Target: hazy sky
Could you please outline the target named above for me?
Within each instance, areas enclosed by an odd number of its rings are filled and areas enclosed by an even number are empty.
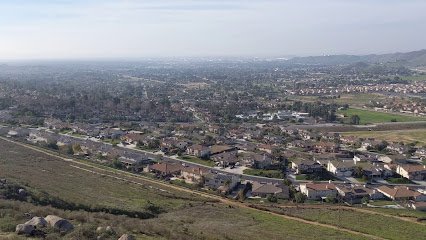
[[[342,53],[355,54],[378,53],[417,50],[426,48],[426,1],[414,0],[252,0],[145,0],[0,0],[0,59],[23,58],[133,58],[156,57],[197,56],[274,56],[338,54]]]

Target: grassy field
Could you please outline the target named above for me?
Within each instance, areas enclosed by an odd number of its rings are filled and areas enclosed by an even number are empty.
[[[404,130],[382,131],[366,131],[348,132],[342,133],[342,135],[349,136],[356,136],[362,138],[372,138],[389,141],[390,142],[400,142],[411,143],[418,142],[418,145],[426,145],[426,129],[417,129],[415,130]]]
[[[49,228],[47,230],[46,240],[67,239],[96,239],[97,236],[102,236],[102,239],[118,239],[123,233],[131,233],[139,239],[156,239],[151,236],[146,235],[139,231],[134,231],[135,227],[140,221],[139,219],[129,218],[125,216],[121,216],[103,213],[94,213],[82,211],[66,211],[47,206],[38,206],[25,202],[6,200],[0,199],[0,239],[20,239],[24,240],[29,238],[23,237],[19,237],[14,234],[16,224],[17,225],[25,222],[29,219],[23,213],[30,213],[35,216],[41,216],[43,217],[49,214],[53,214],[64,218],[71,221],[74,226],[79,226],[76,231],[74,231],[67,235],[63,235]],[[99,227],[113,226],[114,232],[107,232],[105,231],[96,233],[96,228]]]
[[[144,208],[149,204],[154,204],[160,207],[166,211],[184,206],[188,203],[193,203],[206,201],[206,199],[190,195],[150,183],[141,181],[142,186],[129,183],[106,177],[77,169],[71,163],[67,163],[56,158],[35,151],[29,150],[14,144],[0,140],[0,177],[8,179],[26,186],[31,189],[40,189],[52,196],[78,204],[82,204],[94,207],[112,207],[127,210],[139,210]]]
[[[339,110],[338,113],[343,114],[345,117],[345,122],[349,122],[350,117],[353,115],[358,115],[360,118],[360,124],[380,123],[387,122],[392,122],[392,120],[396,120],[396,122],[402,122],[421,121],[425,121],[426,119],[426,118],[422,117],[411,116],[391,113],[379,112],[374,111],[370,110],[358,109],[349,108],[351,109],[343,110]]]
[[[49,207],[42,207],[23,202],[0,200],[0,239],[8,239],[1,236],[9,236],[13,239],[28,239],[23,237],[21,238],[13,234],[16,225],[27,220],[23,213],[31,213],[37,216],[43,216],[50,214],[61,216],[71,221],[78,228],[69,234],[64,236],[52,231],[47,240],[68,239],[96,239],[96,226],[112,226],[116,233],[102,239],[117,239],[122,233],[130,233],[137,236],[137,239],[220,239],[226,240],[231,239],[239,240],[252,239],[280,239],[287,240],[301,238],[310,240],[319,239],[329,239],[333,240],[344,239],[352,239],[356,240],[365,238],[326,228],[300,223],[257,211],[246,209],[231,208],[225,205],[216,203],[193,206],[162,214],[156,218],[144,220],[102,213],[90,213],[82,211],[64,211]]]
[[[414,220],[421,219],[426,219],[426,212],[409,210],[407,209],[396,209],[378,208],[370,208],[369,210],[371,211],[388,214],[391,215],[401,217],[410,218]],[[383,201],[381,201],[385,204],[387,202]]]
[[[316,96],[292,96],[288,98],[291,99],[295,101],[310,102],[314,102],[319,100],[325,102],[330,103],[345,104],[349,104],[350,106],[361,107],[373,101],[382,101],[386,99],[387,97],[383,95],[379,94],[369,93],[360,93],[356,94],[342,94],[341,93],[340,98],[330,99],[321,99],[320,97]]]
[[[97,226],[113,226],[119,233],[130,232],[142,239],[289,239],[301,238],[306,239],[321,239],[320,235],[327,239],[366,239],[363,237],[333,229],[309,224],[283,218],[254,210],[233,207],[193,194],[159,185],[129,176],[110,173],[112,176],[103,176],[89,171],[95,169],[89,166],[76,169],[74,162],[68,162],[0,139],[0,178],[20,184],[30,191],[44,192],[49,195],[72,203],[109,208],[115,208],[138,211],[144,210],[147,206],[154,204],[163,210],[155,218],[143,219],[97,212],[78,210],[63,210],[46,206],[36,206],[29,203],[6,200],[0,200],[0,237],[11,235],[11,239],[22,239],[13,234],[15,224],[23,222],[24,213],[29,212],[35,215],[57,214],[68,219],[77,226],[75,230],[65,236],[59,236],[53,232],[45,239],[96,239],[94,235]],[[133,183],[126,182],[125,179],[132,179]],[[120,175],[120,179],[110,177]],[[118,239],[115,237],[106,239]],[[135,182],[142,184],[138,186]]]
[[[426,225],[417,224],[390,217],[375,214],[363,213],[348,209],[338,209],[316,208],[305,208],[302,207],[298,208],[271,208],[273,211],[280,212],[287,215],[300,217],[306,219],[334,225],[352,230],[370,234],[388,239],[402,240],[421,239],[426,239]]]
[[[272,215],[246,209],[231,208],[221,205],[213,205],[209,207],[192,207],[190,211],[186,210],[170,213],[163,214],[158,218],[146,220],[153,226],[171,226],[166,230],[170,232],[170,239],[175,239],[173,233],[184,231],[188,233],[188,237],[193,236],[199,239],[296,239],[352,239],[353,236],[330,229],[324,232],[316,226],[309,225],[302,223],[297,223]],[[364,239],[361,236],[356,238]],[[216,236],[211,238],[207,236]]]
[[[403,80],[412,81],[426,81],[426,75],[418,75],[416,76],[403,76],[402,78]]]

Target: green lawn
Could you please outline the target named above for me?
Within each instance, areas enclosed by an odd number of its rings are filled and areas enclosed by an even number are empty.
[[[302,174],[294,176],[296,177],[296,180],[307,180],[307,176],[305,174]]]
[[[284,177],[282,172],[279,170],[272,170],[254,169],[245,169],[243,172],[244,174],[257,176],[261,176],[271,178],[282,178]]]
[[[339,110],[338,113],[343,114],[345,117],[344,121],[349,124],[350,117],[354,115],[358,115],[360,118],[360,124],[380,123],[387,122],[392,122],[393,120],[397,122],[421,121],[426,121],[426,118],[399,114],[391,113],[379,112],[371,110],[357,109],[350,108],[346,110]]]
[[[399,178],[388,178],[386,181],[393,184],[415,184],[415,183],[406,178],[402,178],[403,177]]]
[[[304,180],[319,181],[336,180],[336,177],[329,173],[330,172],[324,171],[322,172],[310,174],[302,174],[296,175],[296,180]]]
[[[193,156],[189,156],[185,155],[186,156],[180,156],[179,158],[183,160],[199,164],[211,167],[215,166],[215,164],[214,162],[210,160],[206,160],[198,158]]]

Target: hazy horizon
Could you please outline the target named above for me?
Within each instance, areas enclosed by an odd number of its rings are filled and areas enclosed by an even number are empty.
[[[424,13],[426,2],[417,0],[409,1],[396,0],[360,1],[351,0],[345,1],[330,0],[322,1],[307,0],[299,1],[286,0],[282,1],[244,1],[240,0],[226,1],[190,1],[150,0],[146,1],[126,0],[87,1],[79,0],[44,0],[40,1],[19,0],[15,1],[2,1],[0,8],[0,60],[35,59],[78,59],[82,60],[168,58],[197,57],[279,57],[348,54],[362,55],[413,51],[426,48],[426,20]]]

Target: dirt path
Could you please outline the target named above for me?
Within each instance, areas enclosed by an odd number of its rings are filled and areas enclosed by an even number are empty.
[[[240,202],[235,201],[215,195],[169,184],[158,180],[154,180],[146,177],[120,170],[111,170],[99,167],[68,158],[60,156],[47,150],[37,147],[19,142],[16,142],[0,136],[1,139],[44,154],[57,158],[70,163],[70,166],[80,170],[109,177],[122,181],[126,181],[135,184],[144,186],[143,183],[129,179],[130,178],[136,179],[143,182],[147,182],[167,188],[185,192],[216,200],[224,204],[232,206],[273,215],[289,220],[291,220],[303,223],[332,229],[338,231],[373,239],[386,239],[381,237],[340,227],[308,220],[296,217],[275,213],[254,208]]]

